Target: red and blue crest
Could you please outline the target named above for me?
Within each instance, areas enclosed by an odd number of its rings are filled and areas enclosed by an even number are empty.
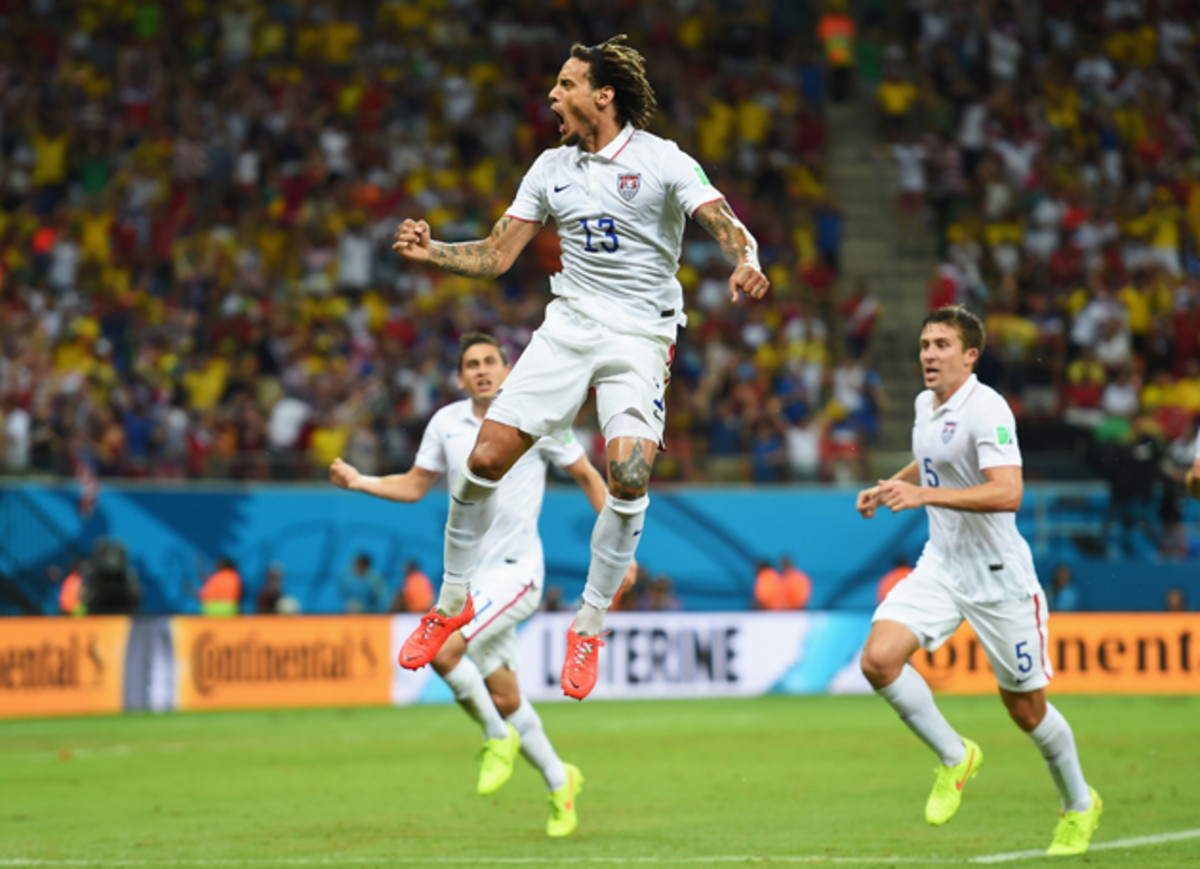
[[[619,195],[626,201],[630,201],[638,194],[640,187],[640,173],[622,173],[617,176],[618,191]]]
[[[957,426],[957,421],[947,421],[944,425],[941,434],[942,443],[949,443],[955,433]]]

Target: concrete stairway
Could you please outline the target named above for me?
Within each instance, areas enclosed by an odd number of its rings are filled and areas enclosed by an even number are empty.
[[[919,326],[926,312],[928,279],[937,262],[933,235],[924,227],[906,228],[902,247],[896,203],[897,199],[894,166],[877,133],[873,91],[861,81],[857,99],[841,104],[827,104],[830,140],[827,155],[827,185],[844,216],[841,255],[841,292],[848,295],[859,279],[864,279],[881,306],[871,349],[871,362],[883,379],[887,402],[875,461],[877,473],[889,475],[911,459],[909,442],[912,420],[912,400],[921,387],[916,357]]]

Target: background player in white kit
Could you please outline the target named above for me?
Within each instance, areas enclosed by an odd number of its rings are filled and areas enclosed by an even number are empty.
[[[1045,688],[1052,674],[1047,655],[1047,607],[1036,576],[1030,549],[1017,530],[1015,515],[1023,495],[1022,463],[1013,414],[1002,396],[977,380],[972,371],[984,344],[984,327],[977,317],[959,306],[938,309],[926,317],[920,337],[920,357],[926,389],[917,396],[912,441],[915,460],[890,479],[859,493],[856,508],[867,519],[882,505],[893,511],[926,507],[931,536],[912,574],[896,585],[877,609],[862,655],[862,669],[869,682],[941,761],[925,815],[933,826],[947,822],[958,809],[965,781],[975,775],[984,759],[978,745],[956,733],[939,711],[927,683],[908,662],[918,648],[937,649],[965,619],[971,623],[994,671],[1002,700],[1013,720],[1039,746],[1061,798],[1063,811],[1048,854],[1085,853],[1102,811],[1100,796],[1084,781],[1071,728],[1058,710],[1046,701]]]
[[[483,727],[485,738],[478,788],[480,794],[492,794],[508,781],[518,749],[542,772],[550,793],[551,815],[546,828],[550,836],[566,836],[577,824],[575,799],[583,779],[575,766],[561,762],[544,732],[539,715],[518,690],[516,626],[538,610],[545,566],[537,525],[543,498],[547,465],[550,461],[566,470],[581,487],[597,512],[604,506],[606,492],[604,481],[573,437],[562,442],[541,438],[503,480],[496,519],[482,541],[473,597],[475,617],[450,636],[432,662],[466,712]],[[459,384],[469,397],[441,408],[431,419],[424,432],[413,467],[406,473],[382,477],[367,476],[339,458],[330,468],[331,479],[339,486],[407,504],[421,500],[444,472],[453,487],[488,406],[510,370],[503,350],[492,337],[476,332],[462,338],[459,356]]]
[[[410,259],[473,277],[493,277],[505,272],[550,216],[556,221],[564,270],[550,279],[555,299],[547,308],[546,317],[491,407],[453,491],[445,538],[445,574],[437,604],[401,649],[400,664],[415,670],[431,660],[446,637],[472,617],[469,589],[479,541],[492,520],[498,482],[537,438],[566,433],[592,386],[607,447],[609,497],[595,524],[584,600],[568,633],[562,683],[565,694],[582,700],[594,687],[604,614],[632,561],[643,526],[650,469],[662,437],[669,370],[677,327],[684,322],[682,290],[676,277],[686,220],[689,215],[715,237],[734,270],[729,280],[731,298],[763,296],[769,287],[757,260],[757,243],[695,161],[675,145],[645,131],[657,106],[642,57],[619,36],[591,48],[575,43],[549,95],[551,109],[560,119],[561,146],[544,152],[527,172],[513,203],[485,240],[453,244],[433,241],[427,222],[409,219],[399,225],[393,249]]]

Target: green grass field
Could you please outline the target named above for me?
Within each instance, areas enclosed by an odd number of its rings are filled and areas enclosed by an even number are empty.
[[[547,704],[540,708],[547,729],[563,757],[580,765],[586,778],[578,833],[562,841],[544,837],[546,806],[540,776],[522,760],[505,790],[487,799],[474,794],[478,730],[456,707],[207,714],[0,722],[0,866],[550,866],[909,865],[965,864],[977,858],[1045,848],[1056,820],[1057,798],[1038,752],[992,697],[941,700],[951,722],[982,745],[987,760],[957,816],[944,828],[927,828],[922,814],[935,760],[876,697],[772,698],[693,702]],[[1086,858],[1065,858],[1080,866],[1200,866],[1200,698],[1060,698],[1055,701],[1074,726],[1088,779],[1105,797],[1106,813]],[[1138,845],[1125,840],[1189,831],[1193,837]],[[1063,861],[1016,854],[1017,866],[1042,866]]]

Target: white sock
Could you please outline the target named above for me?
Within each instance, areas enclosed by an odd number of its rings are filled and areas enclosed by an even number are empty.
[[[508,730],[490,695],[484,680],[475,664],[468,658],[464,656],[454,668],[443,677],[452,690],[457,701],[468,714],[483,727],[485,739],[505,738],[508,736]]]
[[[1081,812],[1090,808],[1091,800],[1089,789],[1082,772],[1071,727],[1065,718],[1052,704],[1047,703],[1045,718],[1028,735],[1042,752],[1051,776],[1060,794],[1063,807],[1067,810]]]
[[[876,692],[893,707],[907,726],[938,755],[944,765],[953,766],[961,762],[965,756],[965,749],[962,739],[949,724],[936,706],[929,686],[911,665],[906,664],[896,680]]]
[[[566,770],[544,731],[540,717],[532,705],[526,698],[522,697],[521,703],[517,710],[510,715],[507,720],[517,731],[521,739],[521,751],[530,762],[542,773],[549,790],[556,790],[566,783]]]
[[[464,466],[452,490],[444,541],[444,574],[436,608],[444,614],[456,615],[461,612],[466,603],[469,592],[469,581],[477,560],[480,541],[492,522],[495,512],[495,505],[492,496],[500,484],[477,476]]]
[[[576,629],[580,634],[591,635],[598,633],[603,624],[604,613],[610,605],[634,557],[644,524],[645,512],[649,503],[648,495],[631,501],[616,498],[610,494],[595,523],[591,543],[591,557],[586,585],[582,595],[584,604],[576,618]]]

